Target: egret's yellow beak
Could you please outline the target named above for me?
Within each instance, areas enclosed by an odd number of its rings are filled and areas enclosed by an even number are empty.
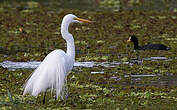
[[[127,42],[131,42],[131,38],[130,37],[127,41]]]
[[[91,23],[92,21],[80,18],[74,18],[77,20],[82,22]]]

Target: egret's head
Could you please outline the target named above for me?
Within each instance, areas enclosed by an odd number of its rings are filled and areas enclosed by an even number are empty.
[[[80,22],[85,22],[90,23],[91,21],[85,19],[79,18],[76,16],[72,14],[68,14],[64,16],[63,21],[64,21],[70,24],[70,23],[77,22],[82,23]]]
[[[79,18],[76,16],[72,14],[68,14],[64,16],[61,26],[61,31],[62,37],[66,40],[73,38],[72,37],[72,36],[68,31],[69,24],[73,23],[74,22],[80,22],[78,23],[85,22],[90,23],[91,21],[85,19]]]

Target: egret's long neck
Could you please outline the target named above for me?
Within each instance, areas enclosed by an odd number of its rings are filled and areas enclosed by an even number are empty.
[[[67,54],[73,59],[75,59],[75,49],[74,40],[72,36],[72,39],[66,40],[67,44]]]
[[[75,57],[75,50],[74,39],[72,35],[72,33],[71,35],[68,31],[69,23],[63,22],[62,21],[61,27],[61,31],[62,37],[66,40],[67,46],[67,52],[66,52],[68,56],[70,56],[74,61]]]

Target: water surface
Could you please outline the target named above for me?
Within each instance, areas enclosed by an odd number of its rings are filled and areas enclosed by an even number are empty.
[[[98,66],[110,68],[111,67],[115,67],[121,64],[130,64],[128,65],[136,64],[143,61],[144,60],[149,60],[156,61],[163,60],[168,61],[166,57],[152,57],[148,58],[144,58],[139,60],[132,60],[129,62],[115,62],[117,61],[113,62],[92,62],[94,61],[86,62],[76,62],[74,63],[74,67],[94,67]],[[36,68],[40,65],[41,61],[35,61],[21,62],[5,61],[1,62],[0,64],[3,68],[14,69],[32,69]]]

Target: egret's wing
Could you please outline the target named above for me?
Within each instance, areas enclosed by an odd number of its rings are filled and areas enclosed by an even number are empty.
[[[26,83],[24,88],[25,88],[23,95],[24,94],[29,93],[35,96],[42,92],[46,91],[46,89],[50,88],[53,89],[51,90],[56,89],[56,93],[57,99],[60,94],[64,86],[65,78],[66,78],[67,70],[68,57],[65,53],[64,51],[60,50],[55,50],[46,56],[46,57],[36,70],[34,71],[29,79]]]

